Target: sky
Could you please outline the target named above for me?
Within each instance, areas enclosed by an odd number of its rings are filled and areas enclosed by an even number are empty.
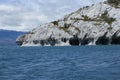
[[[12,30],[21,31],[28,31],[33,29],[33,28],[37,27],[42,24],[51,22],[55,20],[62,19],[65,15],[75,11],[76,10],[77,10],[82,7],[85,6],[99,2],[106,1],[104,0],[0,0],[0,29]]]

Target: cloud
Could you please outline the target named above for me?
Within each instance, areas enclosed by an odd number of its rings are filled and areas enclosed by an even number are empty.
[[[3,5],[0,5],[0,11],[13,11],[15,9],[11,6]]]
[[[83,6],[91,4],[102,1],[105,1],[103,0],[1,0],[0,3],[0,29],[4,29],[24,31],[28,31],[40,25],[41,24],[46,23],[59,19],[63,18],[64,16],[65,15],[74,11],[78,9]]]

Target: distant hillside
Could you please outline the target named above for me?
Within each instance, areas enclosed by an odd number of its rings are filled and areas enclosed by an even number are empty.
[[[18,35],[22,35],[26,33],[24,32],[20,32],[7,30],[0,30],[0,45],[3,44],[15,44],[15,41]]]

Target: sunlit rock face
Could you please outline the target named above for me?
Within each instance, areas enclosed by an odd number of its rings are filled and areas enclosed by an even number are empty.
[[[24,35],[18,37],[16,41],[17,44],[23,46],[71,46],[90,45],[107,45],[116,44],[120,44],[120,8],[119,4],[115,6],[111,2],[105,1],[107,2],[102,2],[88,6],[81,8],[76,11],[71,13],[71,14],[66,15],[63,19],[56,20],[49,23],[43,24]]]

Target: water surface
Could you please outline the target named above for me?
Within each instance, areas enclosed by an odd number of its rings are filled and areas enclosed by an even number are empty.
[[[0,46],[0,80],[119,80],[120,78],[120,46],[92,46],[66,47],[27,47],[9,46]]]

